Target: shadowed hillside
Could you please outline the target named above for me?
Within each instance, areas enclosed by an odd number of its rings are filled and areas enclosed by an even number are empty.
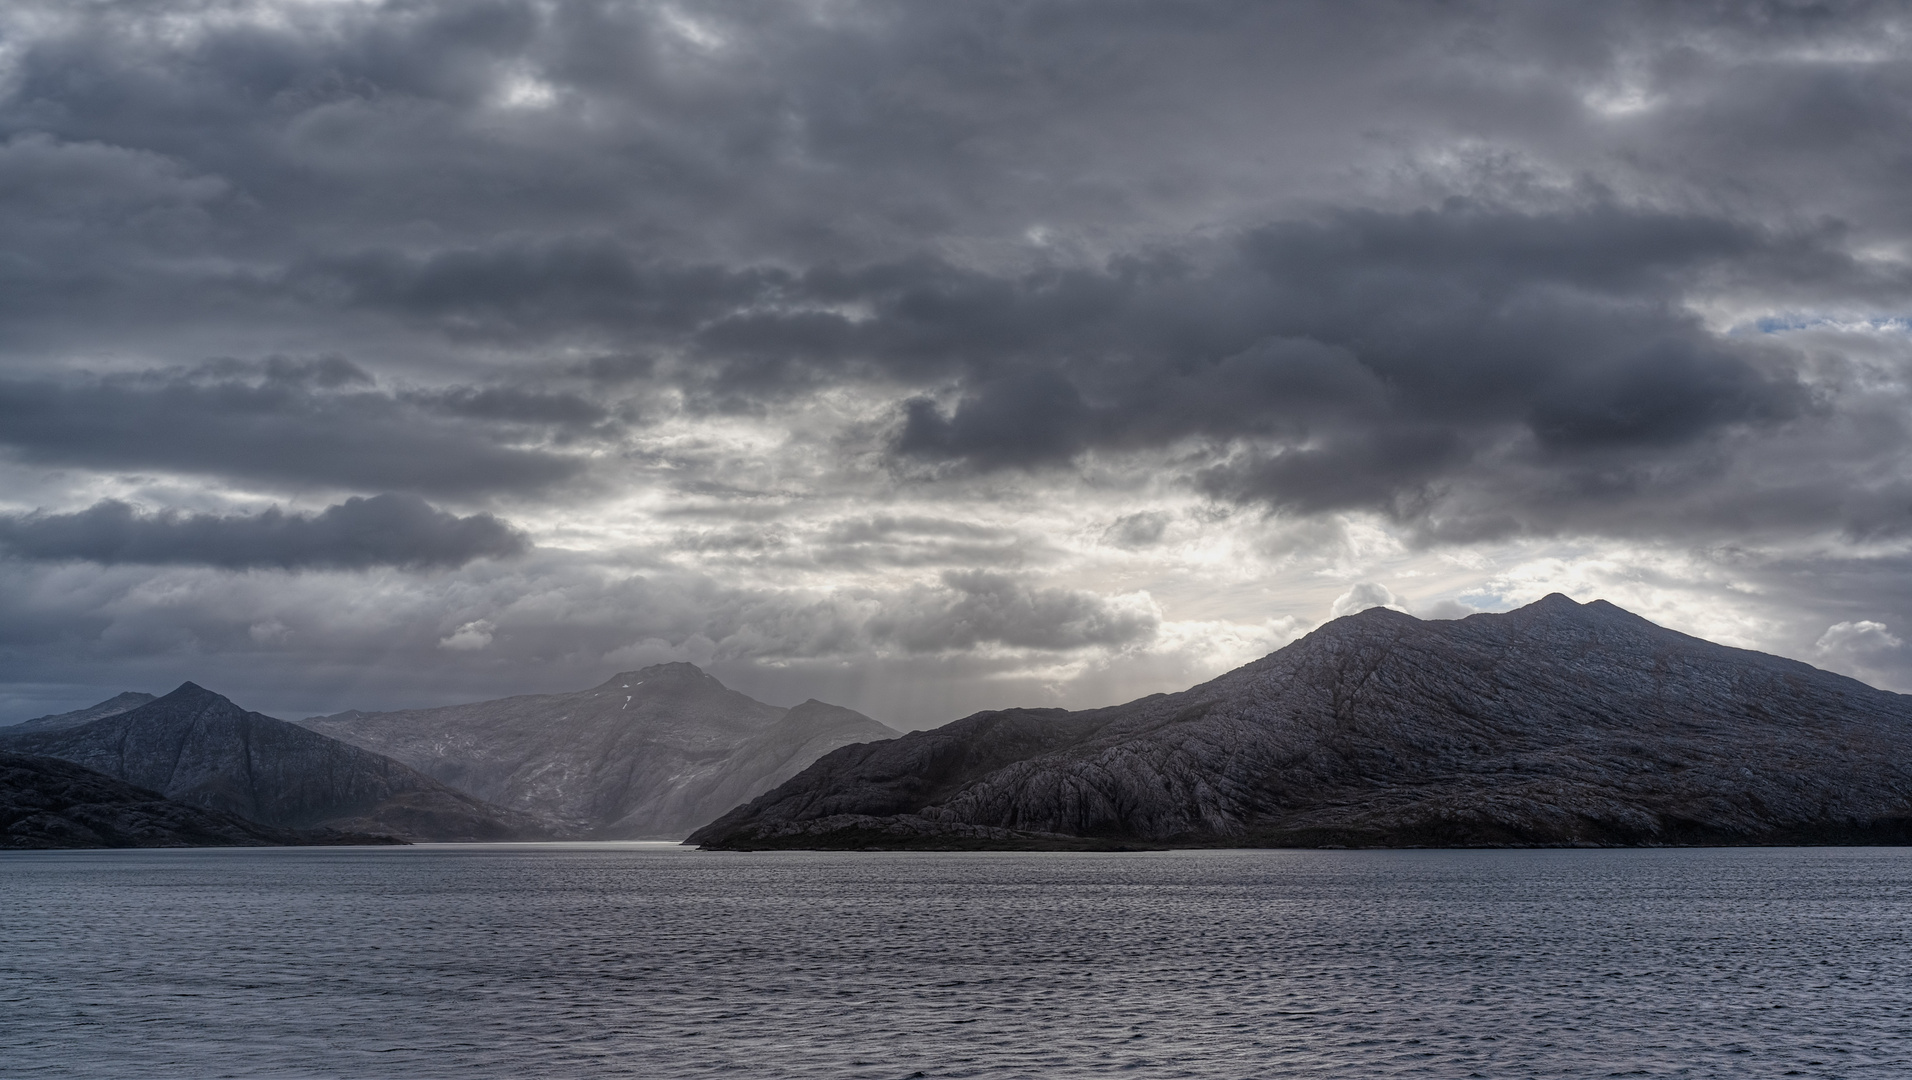
[[[540,821],[489,805],[439,783],[391,759],[262,714],[245,711],[226,698],[188,682],[170,694],[139,707],[68,729],[3,735],[0,749],[64,759],[188,804],[227,812],[269,826],[294,829],[324,828],[395,835],[415,840],[497,840],[548,836]]]

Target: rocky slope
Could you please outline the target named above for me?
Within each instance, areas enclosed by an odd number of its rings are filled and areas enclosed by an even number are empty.
[[[80,726],[94,720],[126,712],[155,700],[156,696],[148,693],[127,691],[93,706],[64,713],[47,715],[27,720],[0,730],[0,734],[11,735],[27,732],[61,730]]]
[[[268,716],[243,710],[224,697],[188,682],[170,694],[139,707],[70,729],[16,734],[0,730],[0,750],[61,758],[190,805],[222,811],[271,827],[389,834],[412,840],[489,840],[542,837],[548,833],[537,820],[483,803],[385,757]]]
[[[838,750],[790,781],[699,831],[689,841],[711,847],[1036,847],[1086,844],[1465,846],[1912,842],[1912,700],[1784,658],[1724,647],[1662,628],[1601,600],[1583,606],[1557,594],[1517,611],[1426,623],[1382,608],[1339,619],[1268,657],[1190,690],[1094,711],[1012,710],[985,713],[887,743]]]
[[[440,708],[380,713],[351,712],[301,721],[312,729],[395,758],[446,783],[503,806],[543,816],[597,839],[679,839],[729,808],[785,780],[823,754],[847,744],[894,738],[898,733],[857,712],[812,701],[790,710],[768,705],[726,687],[693,665],[677,662],[620,674],[596,688],[573,693],[525,696]]]
[[[268,827],[223,812],[186,805],[78,765],[53,758],[0,752],[0,849],[193,847],[378,843],[398,843],[390,837],[332,832],[306,832]]]

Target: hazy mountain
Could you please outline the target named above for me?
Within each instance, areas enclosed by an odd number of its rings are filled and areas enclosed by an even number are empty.
[[[545,835],[541,823],[451,789],[391,759],[262,714],[246,711],[219,695],[188,682],[170,694],[139,707],[65,730],[0,734],[0,749],[64,759],[188,804],[219,810],[270,826],[295,829],[326,828],[393,835],[416,840],[491,840]]]
[[[1337,620],[1261,660],[1187,691],[1086,712],[1019,709],[984,713],[883,744],[838,750],[782,786],[697,832],[690,840],[713,847],[1036,846],[1113,842],[1201,845],[1545,845],[1912,841],[1912,700],[1787,659],[1718,645],[1662,628],[1602,601],[1581,605],[1557,594],[1515,612],[1427,622],[1379,608]]]
[[[855,711],[811,701],[790,710],[768,705],[729,688],[691,664],[672,663],[620,674],[592,689],[573,693],[525,696],[448,707],[380,713],[351,712],[301,721],[312,729],[398,759],[442,781],[499,804],[554,819],[598,838],[679,838],[733,806],[790,777],[823,754],[847,744],[895,738],[897,732]]]
[[[83,725],[93,720],[120,714],[156,700],[156,696],[148,693],[128,691],[93,706],[64,713],[47,715],[23,721],[4,729],[4,734],[9,735],[32,731],[62,730]]]
[[[303,832],[266,826],[220,811],[187,805],[67,761],[46,757],[0,752],[0,848],[69,848],[186,847],[397,842],[390,838],[332,832]]]

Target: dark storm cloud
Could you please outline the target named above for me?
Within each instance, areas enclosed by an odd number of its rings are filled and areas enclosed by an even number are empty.
[[[1592,533],[1711,544],[1760,532],[1871,544],[1912,534],[1912,444],[1903,314],[1912,308],[1912,78],[1903,5],[1055,0],[925,4],[444,0],[335,4],[226,0],[99,4],[0,5],[0,468],[41,488],[12,504],[78,506],[150,478],[287,498],[360,492],[507,507],[513,519],[661,549],[591,557],[682,562],[644,582],[540,552],[465,565],[456,588],[387,614],[384,575],[270,575],[281,593],[242,593],[258,575],[9,558],[0,630],[16,680],[63,658],[225,656],[235,677],[268,653],[315,686],[379,666],[401,690],[428,669],[512,693],[532,671],[587,671],[614,655],[736,662],[1143,650],[1159,633],[1151,609],[1023,576],[1073,541],[1024,535],[1003,492],[1036,492],[1049,513],[1084,499],[1078,532],[1137,564],[1207,540],[1201,515],[1109,504],[1114,491],[1189,491],[1333,531],[1335,514],[1374,512],[1408,540],[1455,544],[1513,535]],[[1908,609],[1898,592],[1858,589],[1803,640],[1883,659],[1872,600]],[[783,574],[800,598],[699,577],[711,565]],[[178,551],[186,516],[131,516],[124,528]],[[253,519],[208,519],[227,551],[268,550]],[[850,571],[927,575],[850,597]],[[11,524],[57,549],[46,517]],[[110,504],[67,524],[112,524]],[[154,575],[192,588],[148,596]]]
[[[488,248],[445,251],[418,258],[381,250],[332,259],[300,268],[293,278],[296,288],[319,291],[337,290],[345,301],[433,322],[456,337],[491,340],[544,339],[569,336],[585,329],[670,337],[759,301],[773,301],[788,275],[768,270],[645,264],[617,244],[603,239],[562,238],[536,244],[509,243]]]
[[[0,380],[0,445],[20,461],[116,470],[164,470],[317,487],[377,488],[445,495],[538,490],[578,475],[581,465],[565,454],[506,445],[497,432],[458,422],[458,413],[540,422],[594,419],[598,410],[578,400],[476,390],[452,390],[428,397],[428,408],[368,385],[363,372],[343,361],[252,363],[231,362],[132,374]]]
[[[141,512],[128,504],[107,499],[79,513],[0,515],[0,550],[19,558],[45,561],[80,560],[106,564],[186,564],[238,569],[364,569],[383,565],[415,569],[457,567],[478,559],[521,555],[530,548],[525,535],[489,513],[455,517],[415,496],[386,494],[367,498],[355,497],[314,514],[289,514],[275,508],[250,516]]]
[[[1861,238],[1896,226],[1886,208],[1912,87],[1893,67],[1824,59],[1890,39],[1891,8],[1794,9],[1454,5],[1051,4],[912,8],[490,2],[283,10],[273,19],[222,18],[161,35],[140,9],[46,10],[17,57],[1,115],[18,324],[80,326],[79,298],[136,327],[207,318],[338,326],[419,349],[419,334],[494,354],[584,349],[681,388],[688,409],[754,413],[832,386],[895,395],[897,460],[943,471],[1052,468],[1091,453],[1208,444],[1186,479],[1217,496],[1303,512],[1373,509],[1412,519],[1454,486],[1495,486],[1509,456],[1557,471],[1650,469],[1734,430],[1783,426],[1812,407],[1794,356],[1705,326],[1686,304],[1723,288],[1770,299],[1905,298],[1903,272],[1854,259]],[[610,415],[603,402],[545,389],[455,389],[396,398],[366,390],[298,401],[175,402],[190,421],[169,432],[135,418],[164,410],[102,383],[90,391],[159,467],[249,474],[434,494],[537,488],[576,468],[494,425],[588,426]],[[10,438],[28,459],[121,468],[135,454],[112,435],[79,446],[31,423]],[[1333,205],[1361,170],[1392,169],[1406,186],[1369,192],[1375,207]],[[38,382],[4,388],[22,409],[71,423],[71,412]],[[1862,147],[1864,181],[1828,185],[1824,146]],[[271,415],[295,450],[236,433],[247,415]],[[1475,145],[1445,174],[1425,154]]]
[[[954,359],[960,393],[952,408],[921,398],[905,403],[896,450],[907,458],[966,461],[980,468],[1057,464],[1088,450],[1162,447],[1190,437],[1243,447],[1200,475],[1208,491],[1297,510],[1382,509],[1410,518],[1442,481],[1465,476],[1512,441],[1526,458],[1566,472],[1585,458],[1651,463],[1729,430],[1773,427],[1809,412],[1813,395],[1795,374],[1797,355],[1759,339],[1720,336],[1679,305],[1685,294],[1712,275],[1801,249],[1860,278],[1865,273],[1808,241],[1725,220],[1597,205],[1548,213],[1517,213],[1452,202],[1436,211],[1344,213],[1251,231],[1217,266],[1112,270],[1089,283],[1058,288],[1042,276],[1005,284],[988,304],[925,301],[920,295],[879,306],[857,335],[941,339],[933,352]]]

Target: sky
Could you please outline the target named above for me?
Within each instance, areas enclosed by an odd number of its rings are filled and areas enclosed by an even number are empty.
[[[194,681],[275,716],[418,706],[590,687],[617,671],[682,659],[776,705],[818,697],[912,729],[1007,705],[1089,707],[1187,687],[1265,654],[1334,617],[1383,603],[1427,619],[1511,609],[1553,591],[1613,602],[1672,628],[1912,691],[1912,21],[1901,4],[1751,3],[765,2],[14,0],[0,9],[0,722]]]

